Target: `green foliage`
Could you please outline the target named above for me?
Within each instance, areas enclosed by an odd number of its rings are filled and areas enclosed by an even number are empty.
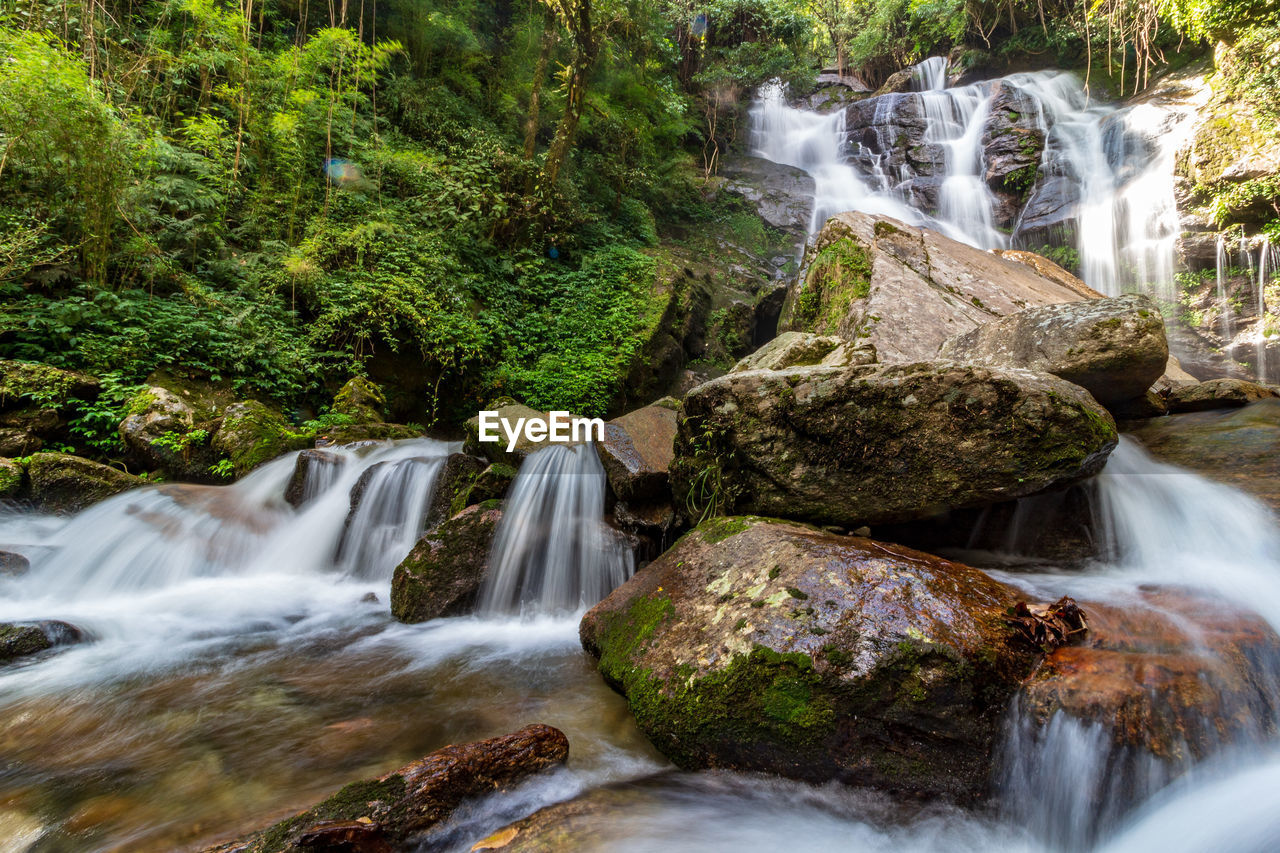
[[[99,377],[100,391],[93,401],[72,400],[75,413],[69,420],[69,431],[80,453],[101,458],[115,458],[125,450],[118,432],[118,425],[129,413],[130,403],[144,387],[124,381],[119,372],[110,372]]]

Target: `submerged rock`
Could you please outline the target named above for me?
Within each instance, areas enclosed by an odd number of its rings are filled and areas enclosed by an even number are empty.
[[[669,468],[674,455],[673,446],[677,428],[677,402],[670,397],[651,405],[628,413],[606,423],[604,438],[596,447],[610,485],[618,499],[626,501],[643,501],[669,496]]]
[[[44,452],[33,455],[27,468],[30,481],[30,498],[37,507],[49,512],[76,512],[96,502],[145,484],[143,479],[112,467],[68,454]]]
[[[476,742],[445,747],[386,776],[349,785],[315,807],[242,840],[207,848],[205,853],[277,853],[306,850],[357,853],[372,853],[411,848],[412,839],[442,822],[466,800],[511,787],[531,775],[565,763],[570,745],[562,731],[537,723],[507,735]]]
[[[1081,294],[1023,264],[959,243],[927,229],[915,228],[886,217],[850,212],[830,218],[807,251],[804,274],[790,287],[778,329],[812,332],[872,345],[882,362],[910,362],[934,357],[944,340],[1025,308],[1078,300]]]
[[[0,664],[5,664],[22,657],[28,656],[52,648],[53,644],[49,637],[36,625],[17,625],[6,623],[0,623]]]
[[[1253,402],[1277,397],[1276,392],[1265,386],[1240,379],[1223,378],[1175,388],[1168,394],[1168,410],[1173,413],[1186,413],[1206,411],[1216,409],[1240,407]]]
[[[473,603],[488,573],[490,547],[498,524],[502,517],[502,510],[494,503],[468,507],[417,542],[410,554],[396,568],[392,579],[391,596],[392,615],[401,622],[414,623],[466,612]]]
[[[1005,704],[1036,659],[1034,650],[1016,640],[1003,615],[1018,597],[1014,590],[967,566],[871,540],[827,534],[801,525],[750,517],[717,519],[702,525],[585,615],[580,628],[584,647],[598,658],[602,676],[627,698],[642,732],[680,767],[767,771],[814,782],[831,779],[928,796],[977,797],[982,792]]]
[[[1049,373],[1087,389],[1094,398],[1106,405],[1120,403],[1143,395],[1163,374],[1170,356],[1162,317],[1157,305],[1147,296],[1135,294],[1111,298],[1078,301],[1024,310],[946,340],[939,352],[940,357],[965,362],[1005,367],[1023,367],[1042,373]]]
[[[731,374],[698,387],[685,398],[672,473],[676,505],[703,514],[747,512],[849,527],[927,517],[949,508],[976,506],[1026,496],[1098,473],[1118,438],[1110,415],[1082,389],[1057,378],[1018,369],[982,367],[936,362],[848,368],[799,368]]]
[[[23,555],[15,552],[5,551],[0,551],[0,576],[19,576],[24,574],[30,569],[30,561]]]

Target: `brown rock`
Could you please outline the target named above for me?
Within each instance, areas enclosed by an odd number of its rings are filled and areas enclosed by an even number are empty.
[[[419,540],[411,552],[395,569],[391,590],[391,614],[401,622],[414,623],[465,612],[474,601],[488,574],[490,546],[502,513],[496,502],[468,507]]]
[[[387,850],[409,849],[407,841],[445,820],[463,801],[509,787],[536,773],[564,763],[570,746],[562,731],[537,723],[505,736],[471,743],[445,747],[384,777],[353,783],[311,809],[242,840],[207,848],[206,853],[280,853],[284,851],[319,850],[354,853],[383,853]]]
[[[621,500],[651,500],[669,493],[669,467],[674,456],[673,445],[677,427],[677,404],[674,399],[667,399],[626,414],[607,422],[603,441],[595,445],[613,492]]]
[[[1168,398],[1169,411],[1173,413],[1201,412],[1215,409],[1239,407],[1260,400],[1277,397],[1277,393],[1265,386],[1239,379],[1225,378],[1211,380],[1194,385],[1188,385],[1176,388],[1171,391]]]

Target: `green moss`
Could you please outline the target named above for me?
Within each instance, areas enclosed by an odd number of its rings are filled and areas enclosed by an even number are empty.
[[[24,471],[20,464],[10,459],[0,458],[0,499],[6,499],[15,497],[21,488]]]
[[[36,626],[23,626],[0,623],[0,663],[5,663],[18,658],[33,654],[49,648],[53,645],[45,634]]]
[[[871,261],[865,249],[851,238],[846,237],[829,244],[817,254],[810,266],[794,310],[792,326],[822,334],[834,334],[854,302],[867,297],[870,293]],[[877,234],[881,224],[898,230],[887,222],[876,222]]]
[[[5,360],[0,360],[0,403],[12,399],[27,398],[39,405],[58,407],[67,403],[77,385],[83,384],[89,378],[41,363]]]
[[[738,517],[720,517],[711,519],[700,525],[697,530],[706,544],[716,544],[749,528],[752,524],[753,518],[745,516]]]
[[[271,853],[293,849],[291,836],[295,833],[310,827],[321,821],[335,821],[354,820],[369,816],[373,810],[370,805],[377,802],[381,811],[392,812],[406,794],[406,785],[403,777],[397,774],[382,780],[371,780],[352,783],[310,810],[280,822],[263,832],[251,841],[247,850],[253,853]]]

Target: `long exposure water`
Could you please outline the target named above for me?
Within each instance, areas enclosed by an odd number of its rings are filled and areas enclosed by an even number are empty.
[[[450,448],[434,442],[406,442],[363,457],[349,451],[341,474],[299,511],[280,499],[294,459],[286,456],[231,488],[159,486],[116,497],[69,520],[15,512],[0,519],[0,543],[33,559],[28,576],[0,580],[0,619],[67,619],[93,639],[0,673],[0,832],[14,850],[171,850],[248,830],[315,801],[348,781],[381,773],[448,743],[488,736],[538,720],[563,728],[573,744],[569,765],[505,797],[464,810],[441,834],[442,849],[466,849],[484,834],[541,806],[594,790],[613,806],[586,821],[580,849],[663,850],[991,850],[1264,850],[1278,835],[1275,782],[1280,761],[1266,739],[1202,765],[1183,778],[1156,766],[1137,782],[1152,794],[1135,812],[1104,806],[1111,743],[1105,732],[1060,719],[1028,739],[1012,710],[1006,776],[1034,771],[1034,793],[982,813],[901,803],[881,794],[734,774],[686,774],[673,771],[636,730],[622,699],[605,687],[577,643],[577,613],[453,618],[410,627],[390,621],[385,601],[390,565],[368,572],[346,572],[339,556],[350,487],[377,464],[437,458]],[[1087,572],[1001,575],[1048,599],[1066,592],[1087,600],[1133,601],[1149,583],[1192,586],[1254,608],[1280,626],[1280,532],[1268,510],[1240,492],[1154,461],[1126,439],[1095,484],[1111,555]],[[401,490],[418,496],[422,484],[401,477]],[[373,524],[363,534],[381,542],[392,541]],[[1239,827],[1238,808],[1251,812],[1246,832]]]

